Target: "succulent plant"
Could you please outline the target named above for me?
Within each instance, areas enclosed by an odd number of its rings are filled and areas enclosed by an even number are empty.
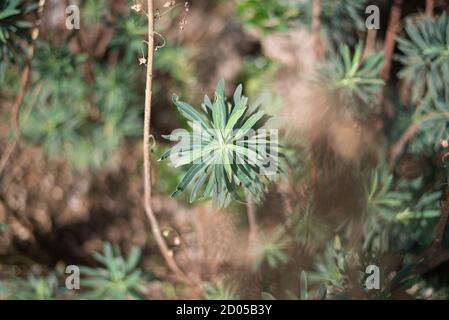
[[[248,98],[242,95],[242,85],[237,86],[233,96],[233,105],[226,100],[224,88],[225,84],[221,79],[216,89],[214,102],[206,95],[202,104],[202,112],[198,111],[187,103],[180,101],[177,95],[173,96],[173,102],[182,115],[187,119],[192,131],[180,130],[163,137],[171,141],[180,142],[163,155],[160,160],[170,158],[174,167],[189,165],[188,170],[181,180],[172,196],[176,196],[184,192],[188,186],[192,185],[190,201],[194,201],[200,193],[201,188],[205,187],[201,198],[213,198],[215,203],[219,208],[227,205],[231,199],[243,202],[240,188],[252,194],[255,199],[259,200],[262,195],[270,176],[278,172],[277,163],[278,145],[271,131],[262,128],[269,118],[258,106],[251,109],[248,105]]]
[[[399,49],[402,53],[398,59],[404,66],[399,75],[402,78],[411,86],[412,98],[412,102],[418,102],[422,96],[426,94],[430,88],[441,89],[445,84],[449,82],[449,17],[445,12],[438,18],[434,19],[429,17],[416,21],[408,19],[405,29],[406,37],[398,38],[398,45]]]
[[[383,64],[383,55],[380,53],[372,53],[363,58],[363,46],[360,42],[355,48],[352,56],[349,47],[346,45],[341,46],[339,52],[331,55],[326,63],[323,64],[319,70],[318,80],[320,84],[324,84],[332,90],[335,90],[341,98],[343,103],[347,107],[356,115],[360,115],[372,112],[372,108],[359,108],[360,106],[367,107],[372,107],[379,99],[379,94],[385,82],[380,78],[380,74]]]
[[[33,26],[30,21],[26,20],[26,16],[30,13],[37,10],[39,4],[26,4],[26,1],[18,0],[4,0],[0,2],[0,60],[8,59],[12,61],[16,61],[18,56],[25,51],[23,44],[31,41],[31,35],[29,29]]]
[[[87,276],[87,279],[82,280],[82,285],[89,289],[84,295],[85,298],[103,299],[117,299],[121,300],[130,298],[143,299],[145,290],[143,283],[146,275],[137,267],[141,256],[141,252],[139,248],[133,247],[128,257],[123,257],[118,247],[114,247],[109,243],[104,243],[104,254],[94,253],[93,257],[105,267],[99,268],[81,267],[81,273]]]

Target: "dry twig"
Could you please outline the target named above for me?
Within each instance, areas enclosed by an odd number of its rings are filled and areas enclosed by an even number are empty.
[[[0,160],[0,177],[9,159],[16,147],[20,138],[19,120],[18,120],[20,109],[26,93],[29,82],[30,74],[31,61],[34,55],[34,41],[38,38],[39,34],[40,26],[42,19],[42,15],[44,8],[45,4],[45,0],[40,0],[38,9],[37,13],[37,17],[36,21],[32,30],[32,38],[27,55],[26,60],[21,76],[21,80],[19,90],[13,105],[11,113],[11,125],[13,133],[14,133],[13,140],[7,147]]]
[[[431,16],[433,16],[434,8],[434,0],[426,0],[426,15]]]
[[[443,242],[445,230],[446,230],[449,218],[449,187],[446,191],[445,198],[441,205],[441,214],[440,218],[436,227],[436,234],[435,238],[433,242],[420,256],[421,264],[417,267],[418,273],[425,273],[430,270],[436,267],[445,261],[449,260],[449,249],[443,249]]]
[[[151,192],[152,188],[151,183],[151,161],[150,157],[151,151],[151,143],[152,137],[150,133],[151,112],[152,94],[152,72],[154,53],[154,27],[153,4],[153,0],[147,0],[148,24],[148,39],[147,43],[148,47],[145,98],[144,123],[143,143],[144,161],[144,205],[146,214],[150,222],[152,232],[161,253],[167,265],[179,280],[191,285],[195,285],[195,282],[190,279],[178,266],[173,256],[173,252],[169,250],[162,235],[158,220],[157,219],[152,208],[151,199]]]
[[[320,29],[321,25],[320,21],[321,11],[321,0],[314,0],[313,4],[312,15],[312,33],[314,40],[314,46],[315,58],[319,60],[322,56],[324,52],[324,48],[323,43],[321,38]]]
[[[257,238],[257,223],[255,209],[253,198],[251,194],[247,194],[246,201],[246,207],[248,219],[249,229],[248,246],[249,248],[253,248],[253,244],[254,245]]]
[[[396,37],[400,25],[400,21],[402,12],[402,8],[403,0],[394,0],[393,4],[391,9],[389,22],[385,41],[384,50],[384,61],[385,59],[384,67],[381,73],[382,78],[386,81],[389,79],[392,62],[393,55],[395,47]]]

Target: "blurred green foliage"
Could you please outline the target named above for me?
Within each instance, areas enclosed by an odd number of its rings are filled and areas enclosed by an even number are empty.
[[[25,278],[14,276],[6,281],[0,281],[0,298],[4,299],[25,300],[48,300],[55,299],[58,291],[58,284],[56,275],[52,273],[47,276],[40,276],[32,274]]]
[[[437,18],[423,17],[417,20],[408,19],[405,28],[406,37],[402,37],[398,38],[398,47],[402,54],[397,59],[405,66],[399,73],[399,77],[403,78],[411,88],[412,102],[417,103],[425,94],[430,93],[435,99],[438,92],[442,90],[449,82],[449,15],[445,12]]]
[[[38,9],[38,3],[27,3],[27,1],[19,0],[3,0],[0,4],[0,65],[2,69],[7,59],[13,62],[18,62],[18,59],[23,58],[27,50],[25,45],[31,43],[31,34],[29,32],[33,25],[31,21],[27,20],[27,16]]]
[[[379,75],[383,65],[383,54],[375,52],[363,57],[363,45],[359,41],[365,36],[364,11],[367,0],[321,0],[321,30],[328,52],[318,70],[317,80],[335,93],[353,118],[364,123],[374,121],[382,98],[392,105],[393,113],[386,122],[394,133],[385,136],[381,149],[389,149],[409,125],[418,124],[419,128],[404,151],[422,161],[418,178],[405,178],[400,167],[387,168],[384,164],[353,175],[365,185],[360,201],[362,226],[360,242],[352,244],[348,238],[355,226],[344,222],[334,230],[318,214],[310,186],[316,167],[313,146],[303,147],[297,134],[285,138],[284,183],[297,198],[289,199],[293,204],[270,231],[259,235],[255,248],[254,272],[278,272],[296,261],[292,253],[300,246],[315,256],[308,271],[294,270],[294,281],[274,293],[262,292],[263,299],[274,299],[277,294],[293,299],[350,298],[355,285],[370,298],[391,299],[398,288],[404,291],[418,286],[410,295],[419,298],[426,297],[423,289],[431,281],[416,273],[416,256],[434,240],[435,226],[439,217],[445,168],[441,156],[441,140],[446,140],[449,121],[449,18],[446,12],[434,17],[416,17],[408,20],[398,42],[399,53],[393,69],[399,69],[398,77],[407,85],[412,107],[406,110],[400,101],[395,82],[390,96],[382,94],[386,85]],[[102,58],[76,52],[71,45],[73,34],[62,40],[51,33],[45,41],[37,41],[30,85],[20,117],[20,126],[25,140],[41,146],[46,157],[64,156],[75,169],[100,169],[111,161],[124,143],[139,136],[142,128],[144,68],[138,66],[138,58],[148,55],[143,40],[148,32],[141,16],[118,13],[106,2],[87,0],[81,2],[83,24],[108,26],[113,32]],[[232,102],[226,100],[223,82],[219,83],[213,103],[207,96],[202,103],[202,113],[176,98],[174,102],[183,118],[179,122],[199,121],[207,128],[223,130],[227,127],[245,129],[258,128],[266,119],[264,114],[281,115],[282,98],[273,93],[271,81],[279,76],[277,66],[261,53],[244,57],[239,79],[244,83],[247,94],[269,106],[269,110],[250,110],[240,86],[235,90]],[[261,200],[267,190],[265,183],[246,162],[242,170],[229,165],[198,166],[184,159],[173,168],[155,162],[156,192],[180,194],[192,186],[190,196],[182,194],[180,200],[194,202],[202,190],[204,198],[213,197],[221,207],[234,199],[243,200],[245,190]],[[115,247],[106,242],[103,252],[93,255],[100,267],[82,267],[82,293],[75,298],[116,299],[145,299],[148,278],[139,267],[140,250],[134,247],[126,257]],[[19,81],[16,63],[25,57],[31,23],[26,16],[38,7],[19,0],[5,0],[0,5],[0,66],[6,72],[2,78],[1,96],[13,97]],[[236,10],[243,25],[259,30],[260,42],[269,32],[280,32],[311,25],[313,0],[297,1],[275,1],[235,0]],[[154,100],[159,105],[167,105],[171,91],[179,92],[182,97],[191,100],[198,98],[196,71],[192,63],[193,53],[187,48],[169,41],[155,53],[154,72],[158,77],[154,84]],[[68,296],[58,285],[58,276],[51,271],[47,276],[32,274],[24,278],[14,276],[0,283],[0,297],[18,299],[52,299]],[[401,254],[404,258],[400,266],[390,274],[382,274],[382,290],[373,292],[363,291],[364,265],[377,262],[384,253]],[[238,299],[239,291],[225,280],[204,283],[205,299]],[[153,149],[155,157],[171,154],[168,145],[158,144]],[[169,298],[177,298],[176,286],[166,282],[163,286]],[[89,85],[84,69],[87,61],[93,68],[94,80]],[[230,155],[220,147],[217,156],[226,158]],[[447,297],[447,288],[441,285],[441,297]],[[0,236],[6,231],[7,225],[0,223]],[[156,35],[157,45],[165,42],[161,35]],[[380,136],[387,131],[382,128],[375,132]],[[209,146],[210,140],[200,142]],[[168,136],[172,143],[176,137]],[[379,151],[379,158],[386,155]]]
[[[205,292],[204,297],[207,300],[237,300],[240,298],[239,297],[236,292],[235,289],[227,285],[224,280],[220,280],[215,284],[208,282],[204,283]]]
[[[431,242],[431,236],[429,236],[429,229],[435,224],[435,219],[440,216],[439,201],[442,195],[440,191],[436,190],[432,191],[427,191],[424,185],[422,177],[411,180],[401,179],[395,181],[393,175],[389,173],[386,166],[381,166],[371,174],[370,182],[366,188],[367,214],[364,229],[364,242],[363,249],[375,252],[385,252],[389,250],[408,250],[419,244],[423,247]]]
[[[262,2],[255,0],[235,0],[237,11],[244,23],[265,33],[276,31],[285,31],[298,19],[300,12],[297,1],[291,0],[266,0]]]
[[[99,168],[108,162],[113,154],[126,138],[138,136],[141,128],[140,113],[137,107],[141,101],[136,85],[137,79],[134,72],[121,63],[113,68],[105,68],[100,65],[95,65],[96,82],[94,87],[89,87],[80,71],[86,58],[84,55],[75,55],[69,49],[67,43],[60,46],[51,43],[38,45],[33,67],[37,78],[36,86],[40,88],[38,96],[31,110],[24,108],[21,117],[21,126],[24,137],[30,141],[43,145],[46,155],[53,157],[62,154],[77,169]],[[92,93],[94,89],[96,93],[94,100]]]
[[[64,282],[68,275],[57,271],[49,273],[47,276],[38,275],[30,272],[27,277],[12,276],[8,279],[4,281],[0,281],[0,298],[19,300],[41,300],[60,299],[64,298],[71,299],[144,299],[146,292],[145,284],[149,283],[151,279],[148,274],[143,273],[138,267],[140,261],[141,253],[140,249],[136,247],[132,248],[128,256],[123,256],[118,246],[113,246],[107,242],[104,245],[103,253],[94,253],[93,258],[102,266],[94,267],[80,266],[80,291],[76,290],[70,290],[65,287],[60,285],[59,281]]]
[[[285,230],[281,227],[279,227],[270,234],[261,237],[256,245],[255,252],[256,260],[254,265],[255,269],[259,269],[261,266],[265,261],[270,268],[274,269],[285,263],[289,260],[289,256],[286,254],[285,250],[290,240],[285,234]]]
[[[362,117],[373,113],[378,105],[384,82],[380,77],[380,73],[383,66],[383,53],[372,53],[363,58],[363,45],[360,43],[356,46],[352,55],[349,46],[341,45],[338,53],[331,54],[327,60],[320,66],[317,78],[317,83],[326,85],[338,95],[346,110],[348,110],[356,117]]]
[[[366,0],[321,0],[320,23],[321,31],[325,41],[329,47],[337,49],[343,44],[355,45],[358,42],[359,34],[366,32],[364,12],[366,7]],[[301,18],[301,22],[309,26],[311,25],[312,17],[312,9],[314,0],[306,0],[300,4],[301,11],[305,13]]]
[[[82,287],[88,289],[81,296],[88,299],[128,299],[132,298],[137,299],[143,299],[145,291],[144,283],[145,281],[145,275],[138,267],[141,254],[140,249],[136,247],[132,248],[128,257],[123,257],[118,247],[114,247],[109,243],[105,243],[103,253],[94,253],[93,257],[103,266],[97,268],[87,267],[81,267],[80,272],[84,277],[80,282]]]

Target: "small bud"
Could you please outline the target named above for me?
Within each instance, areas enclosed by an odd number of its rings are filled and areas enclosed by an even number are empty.
[[[163,236],[166,237],[168,237],[170,232],[169,230],[164,230],[163,232]]]
[[[130,8],[136,12],[140,12],[142,9],[142,4],[138,3],[134,5]]]
[[[187,25],[187,20],[184,18],[182,18],[179,24],[180,25],[180,29],[181,31],[184,30],[186,23]]]
[[[161,15],[159,9],[157,9],[155,10],[154,19],[158,20],[156,19],[160,19]]]
[[[163,7],[166,8],[172,7],[176,5],[176,1],[172,0],[173,1],[168,1],[164,3]]]
[[[440,143],[443,148],[445,148],[449,147],[449,140],[447,139],[442,139],[441,138]]]
[[[143,65],[141,64],[145,65],[147,61],[145,57],[141,57],[140,59],[139,57],[139,65]]]
[[[176,236],[173,241],[174,241],[174,245],[177,246],[179,246],[181,242],[179,237]]]

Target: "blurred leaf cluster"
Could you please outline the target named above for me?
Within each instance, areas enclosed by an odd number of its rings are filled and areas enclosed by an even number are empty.
[[[318,72],[317,80],[320,84],[324,84],[339,95],[344,107],[357,117],[372,113],[379,102],[381,92],[384,82],[380,77],[380,73],[383,66],[383,53],[372,53],[363,58],[363,45],[360,43],[356,46],[352,55],[348,45],[341,45],[338,53],[331,54],[329,58],[323,63]]]
[[[405,31],[406,36],[398,38],[398,47],[402,54],[397,58],[404,66],[398,76],[405,80],[410,87],[413,102],[416,103],[424,96],[429,93],[434,97],[449,83],[449,15],[445,12],[437,18],[426,17],[416,20],[409,19],[406,24]]]
[[[255,0],[235,0],[237,8],[237,11],[244,23],[265,33],[276,31],[285,31],[296,21],[297,21],[300,14],[300,10],[297,1],[291,0],[267,0],[262,2]]]
[[[332,48],[339,48],[341,44],[355,45],[359,38],[359,34],[366,32],[365,21],[365,11],[367,0],[321,0],[320,23],[322,35],[327,44]],[[307,0],[305,1],[300,1],[300,11],[302,15],[300,18],[300,22],[308,26],[311,25],[314,0]]]
[[[150,277],[139,269],[138,265],[140,261],[141,253],[140,249],[136,247],[132,248],[128,256],[123,256],[119,248],[107,242],[104,245],[103,253],[94,253],[93,257],[101,266],[94,267],[80,266],[80,290],[69,290],[63,284],[68,275],[57,269],[47,275],[39,275],[32,272],[26,277],[13,276],[4,281],[0,281],[0,298],[4,299],[23,300],[47,300],[67,298],[70,299],[76,298],[85,299],[144,299],[146,292],[145,285],[151,281]]]
[[[140,98],[137,91],[132,85],[137,83],[137,78],[131,70],[123,65],[119,65],[114,68],[103,68],[98,65],[96,71],[96,82],[93,88],[88,86],[82,74],[82,63],[86,60],[86,56],[72,53],[66,44],[58,46],[49,43],[38,46],[33,64],[36,75],[37,97],[29,99],[30,107],[22,109],[21,119],[21,127],[25,138],[34,143],[43,145],[46,155],[53,156],[63,154],[77,169],[98,168],[108,162],[113,154],[126,138],[136,136],[140,133],[140,112],[138,108]],[[97,93],[94,98],[92,89]]]
[[[440,216],[439,201],[442,195],[440,191],[427,191],[422,177],[411,180],[403,179],[395,180],[393,176],[384,164],[371,173],[370,183],[366,187],[367,214],[364,229],[364,249],[374,252],[384,252],[388,250],[408,250],[418,244],[423,247],[431,242],[428,230],[435,224],[435,219]]]
[[[204,296],[206,300],[238,300],[239,298],[234,288],[231,287],[226,284],[224,280],[220,280],[215,284],[208,282],[204,284],[205,290],[205,294]]]
[[[31,35],[30,30],[34,24],[26,17],[31,13],[37,10],[39,4],[35,3],[27,3],[27,1],[19,0],[5,0],[0,3],[0,60],[3,64],[6,59],[16,63],[18,58],[22,57],[27,50],[25,46],[31,42]]]
[[[145,279],[144,273],[137,267],[140,260],[141,252],[137,247],[132,248],[128,257],[123,257],[118,247],[114,247],[109,243],[105,243],[103,253],[94,253],[93,257],[103,266],[98,268],[86,267],[80,268],[81,275],[88,276],[81,280],[81,285],[88,289],[82,296],[88,299],[120,299],[120,300],[133,298],[136,299],[143,299],[145,291],[144,283]]]

